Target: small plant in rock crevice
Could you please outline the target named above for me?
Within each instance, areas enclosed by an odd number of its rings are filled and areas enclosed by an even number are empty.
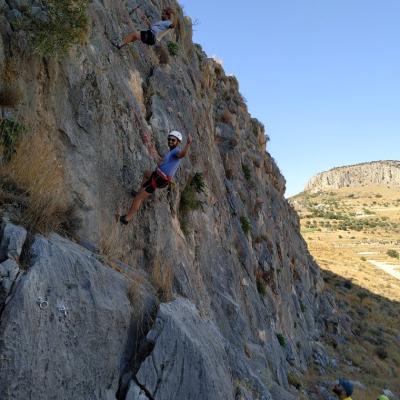
[[[241,226],[243,231],[246,235],[251,231],[251,225],[249,219],[245,216],[241,216],[240,219]]]
[[[206,187],[203,175],[201,172],[197,172],[190,181],[190,182],[185,188],[182,193],[180,202],[179,207],[179,212],[182,229],[187,233],[187,218],[189,213],[202,208],[203,202],[198,199],[198,195],[204,192]]]
[[[288,375],[288,383],[293,386],[298,390],[302,387],[302,383],[300,377],[294,373],[292,372],[291,371]]]
[[[169,53],[172,56],[177,56],[179,53],[179,47],[178,43],[171,41],[169,41],[167,45]]]
[[[73,45],[84,42],[86,38],[89,26],[89,21],[87,12],[90,0],[42,0],[43,7],[48,17],[39,19],[31,16],[25,18],[22,27],[28,31],[31,32],[35,51],[43,55],[65,54]]]
[[[257,290],[259,294],[263,297],[267,294],[266,284],[262,278],[263,277],[257,276],[256,279]]]
[[[14,155],[16,146],[18,141],[23,134],[26,133],[26,127],[21,123],[13,119],[0,119],[0,142],[3,149],[3,155],[6,162],[10,161],[11,157]]]
[[[280,345],[283,347],[286,347],[286,341],[284,336],[282,335],[284,334],[279,333],[277,334],[276,335],[276,336]]]
[[[242,164],[242,168],[243,174],[246,180],[249,181],[251,180],[251,174],[250,169],[246,164]]]

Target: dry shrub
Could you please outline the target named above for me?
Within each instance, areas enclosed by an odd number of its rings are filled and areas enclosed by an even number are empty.
[[[133,313],[134,319],[139,320],[143,319],[146,315],[146,305],[145,301],[146,297],[145,280],[142,276],[136,276],[132,282],[128,293],[128,297],[133,309]]]
[[[0,106],[7,107],[16,107],[19,103],[21,99],[22,94],[19,88],[14,86],[4,85],[0,90]]]
[[[11,181],[25,192],[26,198],[26,205],[22,210],[18,222],[35,232],[46,233],[52,231],[71,236],[79,227],[79,221],[67,200],[65,193],[63,168],[56,157],[54,148],[46,139],[39,135],[26,136],[20,141],[10,162],[4,166],[2,172]]]
[[[214,72],[215,72],[217,79],[220,79],[223,75],[223,71],[224,73],[222,66],[218,63],[216,63],[215,66]]]
[[[157,257],[153,263],[151,270],[150,279],[151,283],[155,289],[158,297],[161,302],[167,302],[172,300],[173,296],[172,286],[173,280],[173,272],[171,266],[168,264],[162,263]]]
[[[18,61],[14,58],[7,58],[5,61],[3,70],[1,78],[2,78],[3,82],[8,83],[14,82],[19,76],[20,74],[20,70]]]
[[[109,263],[113,260],[117,260],[121,259],[123,255],[123,251],[120,245],[121,228],[119,222],[114,222],[112,225],[102,228],[100,235],[100,239],[99,243],[100,249],[101,254],[106,258]]]
[[[233,120],[233,114],[227,109],[225,109],[222,114],[221,117],[221,121],[227,124],[232,124]]]

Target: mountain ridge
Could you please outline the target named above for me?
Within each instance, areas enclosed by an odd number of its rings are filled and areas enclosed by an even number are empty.
[[[335,189],[346,187],[353,187],[369,185],[387,185],[400,186],[400,161],[394,160],[380,160],[336,167],[326,171],[321,172],[310,178],[304,189],[306,191],[313,191]]]

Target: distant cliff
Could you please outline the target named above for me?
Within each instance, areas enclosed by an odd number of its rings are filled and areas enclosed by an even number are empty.
[[[337,189],[345,187],[351,187],[371,185],[400,186],[400,161],[377,161],[334,168],[328,171],[320,173],[310,179],[305,188],[306,191],[310,190],[314,191],[330,189]]]

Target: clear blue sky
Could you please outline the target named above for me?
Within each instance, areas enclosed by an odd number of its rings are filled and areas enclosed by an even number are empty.
[[[244,2],[232,0],[181,0],[185,13],[196,21],[194,41],[200,44],[209,56],[216,56],[222,59],[226,73],[234,74],[239,80],[240,90],[246,99],[251,114],[263,122],[271,139],[267,149],[275,159],[287,181],[287,195],[292,195],[302,190],[307,180],[314,174],[337,166],[382,159],[400,159],[400,0],[248,0]]]

